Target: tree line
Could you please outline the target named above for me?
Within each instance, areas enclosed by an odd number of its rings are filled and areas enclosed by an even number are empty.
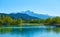
[[[52,18],[49,17],[45,19],[30,19],[24,20],[21,18],[19,18],[15,19],[10,16],[0,15],[0,26],[19,26],[23,24],[24,23],[34,23],[41,24],[41,23],[45,25],[60,25],[60,17],[57,16]]]

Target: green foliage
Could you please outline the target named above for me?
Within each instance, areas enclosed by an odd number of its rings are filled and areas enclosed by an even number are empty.
[[[31,19],[29,23],[40,23],[40,19],[36,19],[34,20],[33,18],[32,21]]]
[[[50,25],[52,21],[52,19],[51,18],[47,18],[44,23],[47,25]]]
[[[22,25],[23,21],[21,18],[18,18],[17,20],[17,24],[20,25]]]
[[[56,16],[58,17],[55,17],[53,18],[56,24],[60,24],[60,17]]]
[[[24,23],[34,23],[41,24],[50,25],[54,25],[52,24],[56,25],[60,25],[60,17],[57,16],[53,18],[50,18],[50,17],[46,19],[30,19],[24,20],[21,18],[14,18],[14,19],[8,15],[0,15],[0,26],[19,26],[23,24]]]

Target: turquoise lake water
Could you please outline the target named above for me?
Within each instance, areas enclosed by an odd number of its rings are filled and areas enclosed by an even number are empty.
[[[19,31],[18,28],[14,28],[11,32],[0,34],[0,37],[60,37],[60,31],[58,29],[60,28],[49,27],[51,28],[45,27],[34,27],[36,28],[32,27],[31,28],[29,27],[25,27],[27,28],[23,28],[22,31]]]

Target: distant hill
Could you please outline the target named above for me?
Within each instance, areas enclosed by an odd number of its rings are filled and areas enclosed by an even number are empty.
[[[44,19],[49,17],[52,18],[53,16],[46,15],[42,14],[38,14],[28,10],[24,12],[24,13],[34,17],[37,17],[43,19],[44,17]]]
[[[34,17],[23,13],[17,13],[15,14],[9,14],[9,16],[16,18],[22,18],[23,20],[32,19],[40,19],[38,17]]]
[[[0,15],[2,15],[7,16],[5,15],[10,16],[13,18],[17,19],[18,18],[22,18],[23,20],[32,19],[45,19],[49,17],[52,18],[52,16],[40,14],[37,14],[31,11],[27,10],[28,11],[24,11],[15,13],[5,14],[7,13],[0,13]]]

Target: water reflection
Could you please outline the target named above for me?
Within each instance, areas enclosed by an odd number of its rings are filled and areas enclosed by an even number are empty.
[[[56,27],[52,28],[48,27],[50,28],[40,28],[36,27],[38,28],[6,28],[0,29],[0,37],[49,37],[47,36],[52,37],[60,37],[60,27]]]

